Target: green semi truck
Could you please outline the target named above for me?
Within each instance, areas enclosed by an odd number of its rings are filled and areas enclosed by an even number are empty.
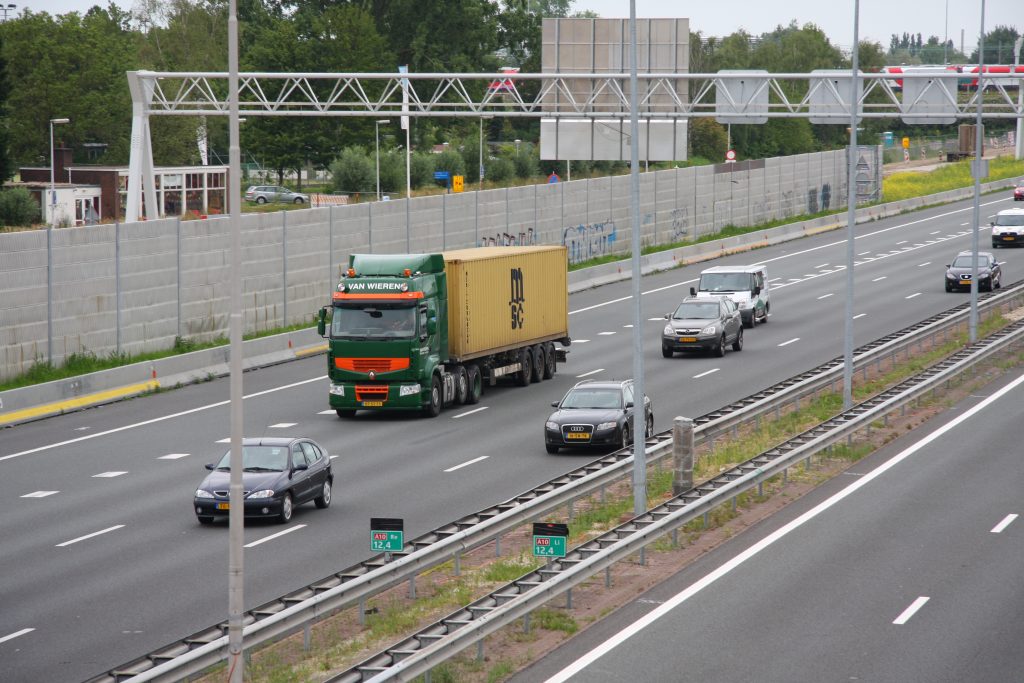
[[[420,410],[428,416],[437,416],[446,405],[477,404],[484,390],[506,377],[522,386],[554,376],[558,362],[564,362],[571,340],[568,333],[567,259],[565,246],[536,246],[532,247],[485,247],[430,254],[350,255],[349,264],[332,296],[331,306],[320,309],[318,330],[328,341],[329,403],[341,418],[353,417],[358,410]]]

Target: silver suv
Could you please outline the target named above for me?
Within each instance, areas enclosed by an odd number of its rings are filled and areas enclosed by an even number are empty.
[[[299,204],[309,203],[309,196],[305,194],[293,191],[281,186],[265,186],[250,186],[246,191],[244,197],[246,201],[250,201],[259,204],[264,204],[270,202],[279,202]]]

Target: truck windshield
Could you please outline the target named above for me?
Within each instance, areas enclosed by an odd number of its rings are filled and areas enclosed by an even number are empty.
[[[725,292],[748,291],[752,290],[750,273],[705,273],[701,275],[699,286],[699,291],[721,291]]]
[[[384,307],[364,304],[359,306],[336,306],[333,311],[331,322],[331,338],[378,339],[413,338],[416,330],[414,307]]]

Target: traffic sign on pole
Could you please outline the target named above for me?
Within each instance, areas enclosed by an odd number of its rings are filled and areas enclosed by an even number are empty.
[[[726,162],[728,163],[735,162],[736,158],[736,154],[734,150],[731,149],[726,152]]]
[[[555,523],[533,523],[533,555],[539,557],[565,557],[567,547],[568,525]]]
[[[401,518],[371,518],[371,551],[376,552],[401,552],[404,547],[404,540],[403,536],[404,522]]]

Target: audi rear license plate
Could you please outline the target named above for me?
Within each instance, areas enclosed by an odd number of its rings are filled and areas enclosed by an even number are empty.
[[[229,510],[230,508],[230,504],[228,503],[218,503],[217,505],[217,509],[220,510]]]
[[[363,407],[383,407],[383,401],[363,401],[362,404]]]
[[[695,337],[680,337],[678,342],[685,343],[693,343],[697,342],[697,338]]]
[[[577,433],[571,432],[567,434],[567,439],[572,440],[589,440],[590,435],[586,433]]]

